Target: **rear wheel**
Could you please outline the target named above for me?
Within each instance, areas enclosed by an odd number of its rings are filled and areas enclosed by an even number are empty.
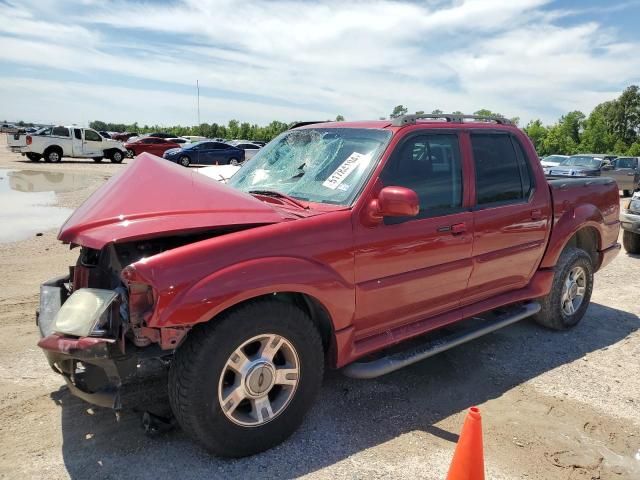
[[[635,254],[640,254],[640,234],[639,234],[625,230],[623,233],[623,245],[625,249],[628,253]]]
[[[190,158],[187,156],[181,156],[179,160],[180,165],[184,166],[185,167],[189,167],[190,163]]]
[[[624,197],[628,197],[631,196],[632,191],[630,190],[623,190],[623,195]]]
[[[236,158],[232,158],[229,160],[229,164],[231,165],[238,166],[239,164],[239,160]]]
[[[31,152],[30,152],[26,154],[27,157],[30,161],[35,162],[39,161],[41,159],[41,155]]]
[[[593,286],[593,267],[590,255],[583,250],[572,247],[567,247],[560,257],[554,269],[555,271],[551,292],[541,300],[541,310],[534,318],[540,324],[548,328],[556,330],[565,330],[578,324],[584,315],[589,304]]]
[[[127,149],[127,157],[129,158],[133,158],[135,156],[135,152],[131,149]]]
[[[48,150],[44,153],[44,157],[46,162],[57,163],[61,161],[62,157],[62,152],[59,148],[55,147],[57,148],[52,148]]]
[[[174,414],[184,430],[216,455],[235,457],[251,455],[268,449],[284,441],[298,428],[320,387],[324,363],[322,343],[318,331],[307,315],[296,306],[278,301],[260,300],[243,305],[225,314],[213,323],[194,328],[177,352],[169,374],[169,397]]]

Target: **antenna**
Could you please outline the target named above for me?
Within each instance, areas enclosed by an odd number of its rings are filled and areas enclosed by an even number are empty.
[[[200,111],[199,92],[199,82],[197,79],[196,83],[197,91],[197,115],[198,121],[197,125],[200,126],[201,122],[200,121]]]

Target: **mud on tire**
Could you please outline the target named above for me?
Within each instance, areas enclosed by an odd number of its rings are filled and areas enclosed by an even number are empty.
[[[554,269],[555,273],[551,291],[546,297],[540,299],[541,311],[533,317],[537,323],[548,328],[556,330],[565,330],[573,327],[579,323],[588,308],[593,288],[593,267],[590,255],[583,250],[573,247],[567,247],[561,255]],[[574,293],[579,288],[584,288],[582,300],[572,313],[567,313],[569,300],[564,294],[569,290],[574,289]],[[585,282],[572,282],[570,278],[573,272],[581,272]],[[571,284],[569,288],[565,288],[566,284]],[[577,284],[575,288],[572,283]],[[572,305],[578,303],[574,301]]]
[[[275,300],[258,300],[240,306],[203,325],[196,326],[176,352],[169,374],[169,400],[177,420],[186,433],[203,445],[207,450],[216,455],[228,457],[243,457],[266,450],[284,441],[298,428],[319,390],[323,376],[324,356],[321,338],[314,324],[304,311],[292,304]],[[273,400],[273,416],[262,409],[259,418],[270,418],[265,422],[247,426],[230,418],[227,403],[224,410],[219,395],[232,361],[238,358],[236,354],[243,345],[264,334],[284,338],[292,348],[299,366],[297,382],[292,394],[280,411],[276,413],[276,402]],[[253,411],[251,399],[247,398],[233,411],[232,415]],[[231,385],[250,385],[251,375],[238,376]],[[248,359],[260,358],[262,349],[253,354],[249,351],[244,351]],[[282,388],[275,384],[272,389]]]

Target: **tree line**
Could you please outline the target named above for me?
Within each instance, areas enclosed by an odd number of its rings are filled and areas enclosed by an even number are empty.
[[[619,97],[597,105],[589,115],[577,110],[565,114],[556,122],[547,126],[539,119],[531,120],[523,129],[531,139],[539,155],[589,153],[640,156],[640,90],[638,86],[633,85],[626,88]],[[290,124],[275,120],[265,126],[232,120],[228,124],[206,123],[196,126],[177,126],[165,127],[157,125],[149,125],[110,123],[97,120],[90,123],[90,128],[109,131],[147,133],[161,130],[178,136],[185,135],[197,135],[212,138],[237,138],[268,141],[289,128]],[[408,108],[403,105],[397,105],[393,109],[388,118],[394,118],[408,113]],[[487,115],[504,116],[487,109],[474,111],[473,115]],[[442,114],[442,110],[434,109],[431,114]],[[516,124],[519,124],[519,117],[509,119]],[[338,115],[335,120],[343,122],[344,116]],[[453,114],[463,114],[457,111]],[[384,120],[388,117],[379,117]]]

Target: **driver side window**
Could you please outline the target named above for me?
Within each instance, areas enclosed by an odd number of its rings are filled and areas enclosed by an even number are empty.
[[[414,190],[418,195],[420,203],[420,211],[417,217],[408,218],[385,218],[385,223],[399,223],[416,218],[427,218],[451,214],[462,210],[463,192],[462,167],[457,135],[451,134],[430,134],[413,136],[404,141],[396,150],[382,173],[381,178],[384,186],[400,186]]]
[[[85,130],[85,140],[90,141],[102,141],[102,137],[96,132],[92,130]]]

